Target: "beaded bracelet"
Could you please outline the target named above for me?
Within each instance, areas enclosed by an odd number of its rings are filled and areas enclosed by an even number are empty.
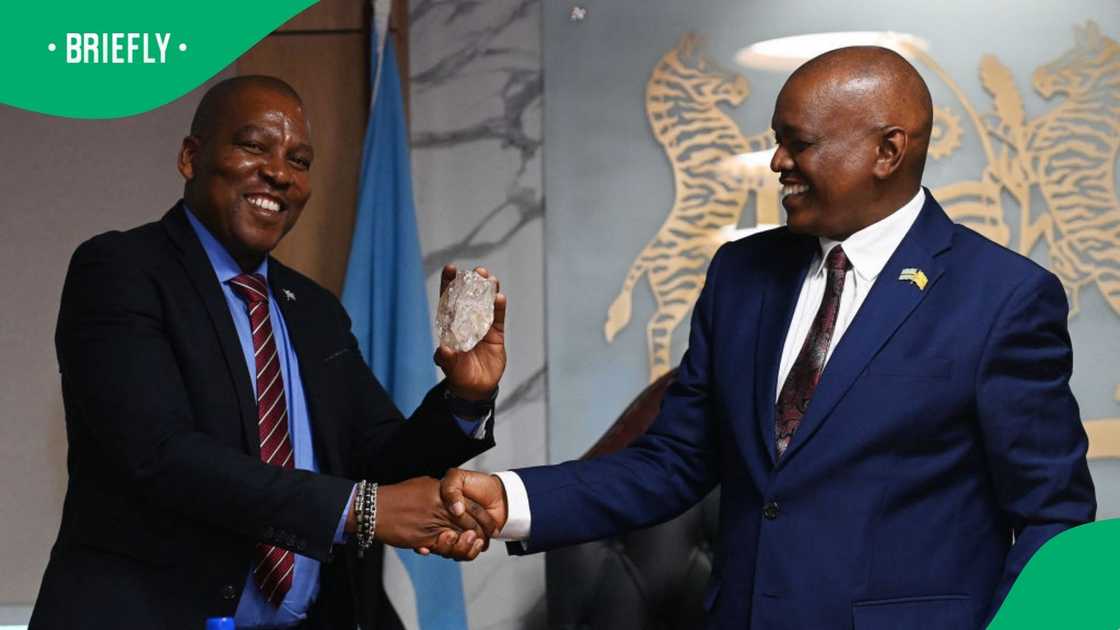
[[[367,482],[363,480],[358,482],[355,494],[355,500],[353,508],[355,518],[357,525],[357,531],[355,534],[356,540],[363,527],[362,521],[364,494],[364,488]],[[361,551],[359,548],[359,556],[361,556]]]
[[[358,485],[355,509],[357,513],[357,530],[358,558],[364,558],[364,552],[374,544],[374,534],[376,526],[377,506],[377,492],[378,484],[362,480]]]

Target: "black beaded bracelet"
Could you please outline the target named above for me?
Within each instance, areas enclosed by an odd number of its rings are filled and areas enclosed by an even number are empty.
[[[360,541],[364,528],[364,518],[363,505],[365,498],[365,491],[366,481],[360,481],[355,492],[355,502],[354,506],[355,518],[357,525],[357,531],[355,535],[356,540]],[[359,547],[359,557],[362,557],[362,551]]]
[[[355,506],[358,526],[357,530],[358,558],[364,558],[364,552],[373,545],[376,525],[377,507],[377,492],[378,484],[367,481],[361,481],[358,485],[356,502]]]

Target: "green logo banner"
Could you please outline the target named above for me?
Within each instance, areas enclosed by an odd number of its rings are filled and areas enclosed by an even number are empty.
[[[1112,519],[1084,525],[1065,531],[1044,544],[1027,564],[1010,591],[1004,603],[987,630],[1025,630],[1044,629],[1115,630],[1120,627],[1120,607],[1117,603],[1115,570],[1120,564],[1120,520]]]
[[[145,112],[174,100],[206,81],[287,20],[318,1],[311,0],[196,0],[192,2],[159,2],[131,0],[108,2],[46,1],[5,3],[0,10],[0,54],[5,61],[5,80],[0,83],[0,103],[41,113],[74,118],[116,118]]]

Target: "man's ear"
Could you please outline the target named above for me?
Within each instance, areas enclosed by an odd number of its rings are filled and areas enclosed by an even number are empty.
[[[888,127],[882,131],[877,152],[877,158],[873,170],[875,177],[879,179],[887,179],[899,169],[903,162],[908,146],[908,133],[902,127]]]
[[[201,147],[201,140],[196,136],[191,135],[184,138],[178,155],[177,168],[185,180],[189,182],[194,178],[194,161],[198,155]]]

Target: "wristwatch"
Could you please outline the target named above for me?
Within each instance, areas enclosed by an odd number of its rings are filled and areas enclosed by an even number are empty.
[[[493,412],[498,391],[497,386],[486,399],[474,400],[467,400],[454,395],[448,386],[444,388],[443,398],[450,412],[454,415],[465,420],[474,420],[486,418]]]

